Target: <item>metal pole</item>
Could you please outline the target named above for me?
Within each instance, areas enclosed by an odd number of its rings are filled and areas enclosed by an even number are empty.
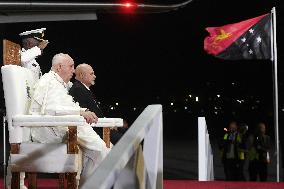
[[[3,171],[4,175],[3,173],[4,179],[3,179],[4,181],[4,188],[6,188],[6,118],[4,114],[3,116],[3,152],[4,150],[3,155]]]
[[[272,20],[273,22],[271,23],[273,28],[273,35],[272,33],[273,39],[273,48],[273,65],[274,77],[273,81],[274,85],[274,116],[275,134],[276,152],[276,156],[277,160],[276,161],[277,165],[276,170],[276,177],[277,182],[280,182],[280,156],[279,151],[280,153],[279,146],[279,123],[278,104],[278,81],[277,62],[277,53],[276,34],[276,11],[275,7],[273,7],[271,13],[272,11]]]

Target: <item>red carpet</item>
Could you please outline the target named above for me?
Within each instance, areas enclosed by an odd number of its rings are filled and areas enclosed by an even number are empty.
[[[279,183],[271,182],[259,183],[261,182],[224,182],[220,181],[208,182],[203,182],[184,180],[165,180],[164,183],[164,189],[284,189],[284,182]],[[56,189],[58,188],[58,184],[56,180],[54,179],[39,179],[38,184],[38,189]],[[3,179],[1,179],[0,185],[0,189],[3,189]]]
[[[58,189],[58,183],[56,179],[38,179],[38,183],[37,181],[38,187],[37,185],[38,189]],[[0,188],[0,189],[4,189],[3,185],[4,185],[3,179],[1,179]]]
[[[259,182],[225,182],[221,181],[203,182],[194,181],[182,180],[165,180],[164,183],[164,189],[284,189],[284,182],[279,183],[273,182],[267,182],[263,183]]]

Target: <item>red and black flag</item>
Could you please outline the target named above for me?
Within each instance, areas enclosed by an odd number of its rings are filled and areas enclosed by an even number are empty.
[[[271,14],[266,14],[261,16],[233,24],[229,24],[224,26],[218,27],[209,27],[205,29],[210,33],[210,36],[206,37],[204,41],[204,48],[207,53],[215,56],[222,59],[236,60],[241,59],[270,59],[271,55]]]

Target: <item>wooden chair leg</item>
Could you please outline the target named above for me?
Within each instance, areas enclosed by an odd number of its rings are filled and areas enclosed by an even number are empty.
[[[37,174],[35,173],[28,173],[28,189],[37,189]]]
[[[106,144],[106,147],[109,148],[110,148],[110,128],[106,127],[104,127],[103,130],[103,140]]]
[[[12,189],[20,189],[20,172],[12,172],[11,188]]]
[[[58,179],[59,183],[59,189],[64,189],[65,187],[65,174],[64,173],[60,173],[59,176],[59,181]]]
[[[77,189],[77,182],[76,177],[77,173],[66,173],[67,181],[67,188],[70,189]]]

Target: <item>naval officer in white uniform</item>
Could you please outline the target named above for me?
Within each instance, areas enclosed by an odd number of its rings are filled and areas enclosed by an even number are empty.
[[[46,28],[40,28],[42,29],[37,29],[23,32],[19,34],[22,40],[21,61],[21,65],[26,68],[30,69],[33,73],[35,81],[37,81],[40,77],[42,75],[39,63],[36,60],[37,57],[41,55],[48,43],[48,41],[43,39]],[[7,174],[6,179],[7,189],[11,189],[11,171],[10,166],[8,163]],[[20,189],[26,189],[28,188],[24,185],[25,173],[21,172],[20,177]]]
[[[46,28],[40,28],[42,29],[37,29],[23,32],[19,34],[22,39],[21,61],[22,66],[29,69],[33,72],[35,80],[38,80],[42,74],[41,71],[39,63],[35,59],[42,54],[44,50],[48,43],[48,41],[43,39]]]

